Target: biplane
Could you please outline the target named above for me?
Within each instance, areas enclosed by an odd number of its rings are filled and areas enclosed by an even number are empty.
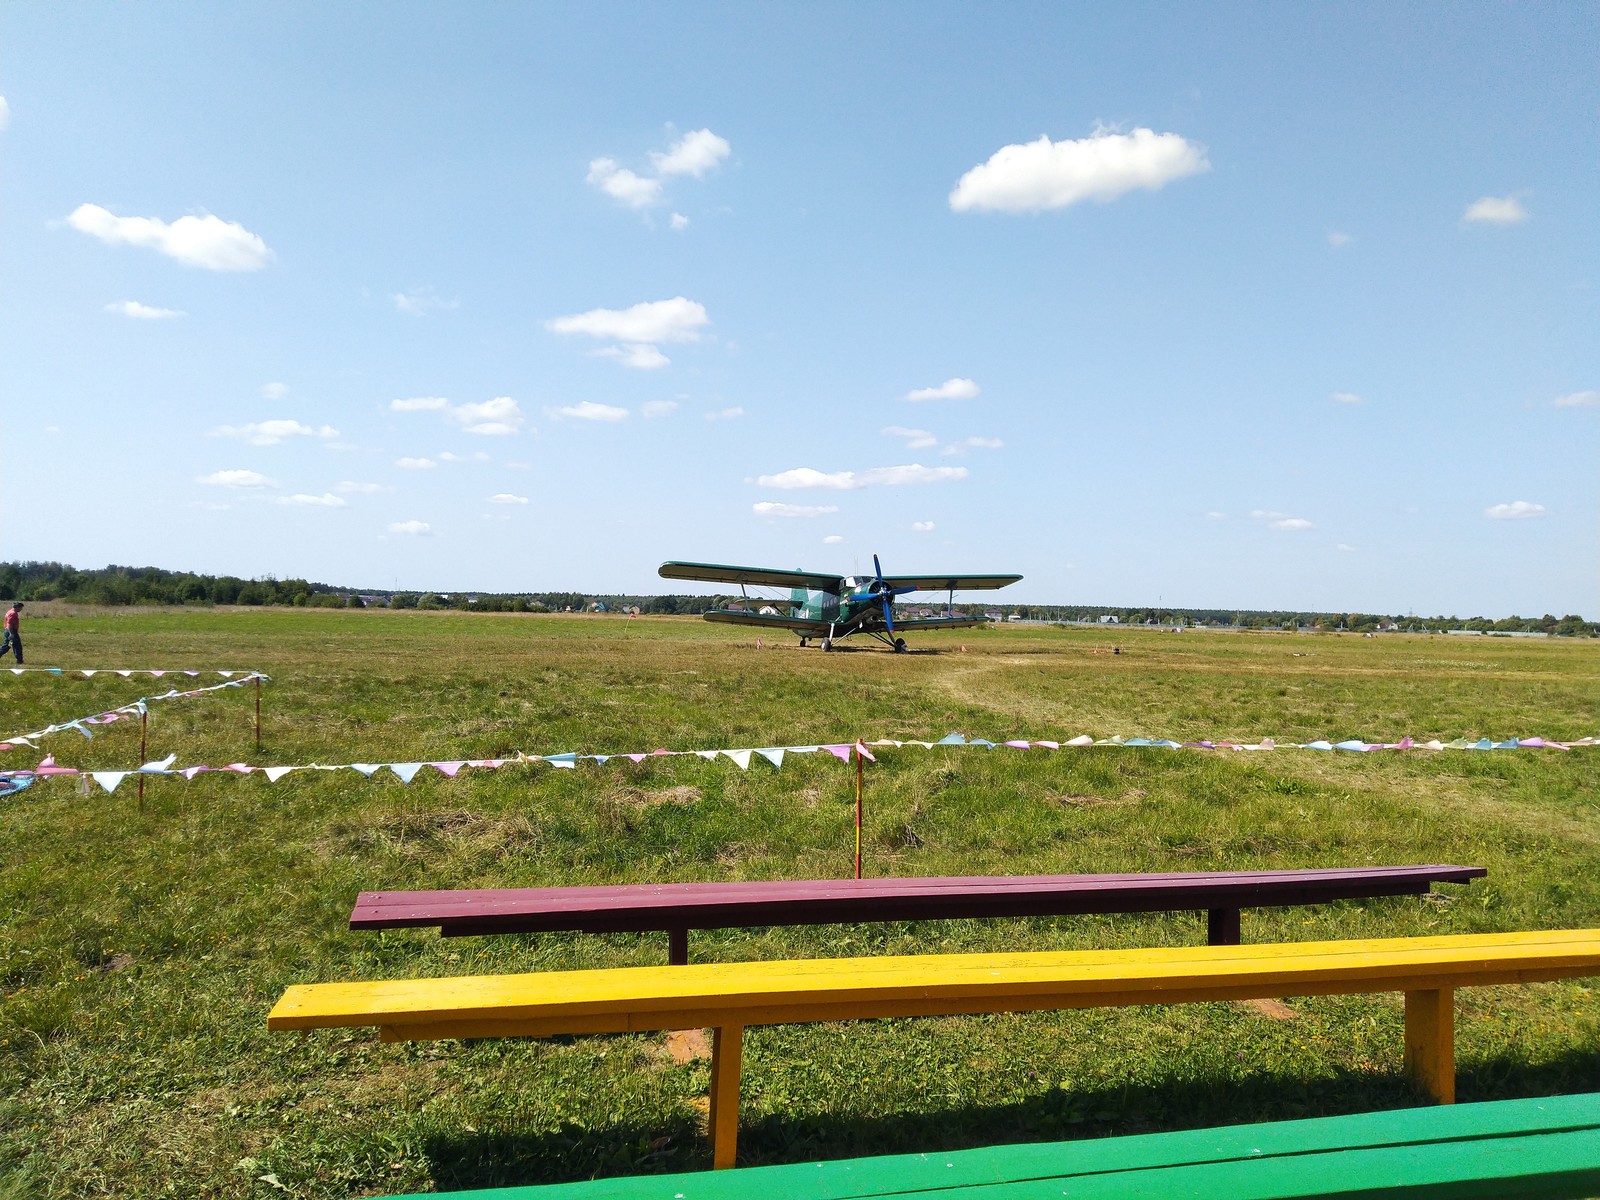
[[[954,591],[1000,589],[1023,578],[1019,574],[922,575],[884,576],[877,555],[873,555],[874,576],[841,576],[803,571],[675,561],[662,564],[658,574],[663,578],[739,585],[743,606],[715,608],[703,614],[707,621],[789,630],[799,635],[802,647],[815,638],[826,651],[842,638],[861,633],[903,653],[906,647],[904,631],[956,629],[984,625],[985,619],[954,614]],[[944,616],[894,617],[895,598],[916,591],[949,592]],[[748,595],[748,587],[788,589],[787,600],[770,600]]]

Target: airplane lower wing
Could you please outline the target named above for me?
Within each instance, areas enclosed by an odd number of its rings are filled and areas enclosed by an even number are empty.
[[[767,616],[740,610],[715,609],[703,613],[704,619],[711,622],[758,626],[785,629],[807,636],[827,636],[832,627],[829,622],[782,616]]]
[[[985,618],[975,617],[902,618],[896,616],[894,624],[896,631],[909,630],[928,630],[966,628],[984,625],[988,623]]]

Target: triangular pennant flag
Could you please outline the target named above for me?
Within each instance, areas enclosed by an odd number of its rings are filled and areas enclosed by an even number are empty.
[[[382,764],[364,763],[354,763],[349,766],[369,778],[376,772],[381,769]]]
[[[92,776],[107,793],[113,793],[129,772],[93,772]]]
[[[576,762],[576,752],[567,752],[556,755],[543,756],[543,760],[553,766],[564,768],[575,768]]]
[[[85,678],[91,678],[98,673],[98,669],[86,669],[81,672]]]
[[[1141,737],[1134,737],[1126,740],[1123,744],[1127,746],[1134,747],[1153,746],[1155,743],[1148,739]]]
[[[595,755],[585,756],[590,758],[598,764],[603,764],[609,760],[614,755],[600,755]]]
[[[93,736],[92,732],[86,727],[83,722],[74,722],[66,727],[75,729],[87,738],[92,740]]]
[[[191,766],[184,769],[180,772],[186,780],[192,781],[196,775],[202,772],[211,770],[212,769],[204,766]]]
[[[1303,744],[1300,748],[1322,751],[1331,751],[1333,748],[1332,744],[1324,740],[1319,740]]]
[[[25,672],[25,668],[19,668],[15,667],[10,669],[10,672],[15,676],[19,676]]]
[[[840,760],[847,763],[850,761],[851,753],[853,747],[849,745],[827,745],[822,748]]]
[[[1093,745],[1093,739],[1088,735],[1080,735],[1065,742],[1064,745],[1071,747],[1078,747]]]
[[[962,745],[966,744],[966,738],[961,734],[957,732],[953,732],[938,740],[935,744],[940,745]]]
[[[783,748],[771,748],[767,749],[758,749],[755,752],[770,762],[774,767],[781,768],[785,752]]]
[[[622,756],[629,759],[636,764],[642,762],[648,755],[641,753],[629,753]]]
[[[447,777],[454,778],[464,765],[465,761],[449,761],[445,762],[431,762],[427,764],[438,770]]]
[[[242,763],[233,763],[222,769],[225,770],[247,775],[258,769],[248,764]]]
[[[276,766],[263,768],[263,770],[270,782],[275,782],[297,768],[291,766]]]
[[[231,679],[235,673],[234,671],[220,670],[216,673],[221,677],[225,679]]]
[[[752,751],[748,749],[726,750],[721,753],[731,759],[743,770],[747,770],[750,762]]]
[[[150,673],[154,678],[161,678],[166,672],[163,670],[151,670]]]
[[[191,678],[199,676],[199,672],[195,670],[186,670],[182,673]]]
[[[716,759],[721,752],[716,750],[698,750],[693,752],[697,756],[708,761],[712,761]]]
[[[1004,746],[1016,748],[1022,748],[1026,749],[1031,747],[1032,743],[1024,738],[1020,740],[1009,740],[1000,744]]]
[[[163,759],[144,763],[137,770],[143,773],[162,773],[167,772],[175,761],[176,757],[175,752]]]
[[[119,669],[115,673],[125,678],[129,678],[133,672],[131,670],[123,669]]]
[[[1060,743],[1053,741],[1034,741],[1031,746],[1038,748],[1045,748],[1055,750],[1060,748]]]
[[[867,749],[865,745],[858,741],[855,745],[856,752],[862,757],[875,763],[877,761],[874,755]]]
[[[395,763],[387,764],[392,772],[406,784],[410,784],[422,765],[419,761],[409,763]]]

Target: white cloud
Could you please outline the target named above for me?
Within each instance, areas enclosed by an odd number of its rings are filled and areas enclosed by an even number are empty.
[[[641,407],[641,412],[644,417],[652,419],[668,416],[677,411],[679,404],[675,401],[665,400],[646,401]]]
[[[1002,448],[1004,444],[1001,439],[976,436],[971,436],[965,439],[964,445],[977,448],[996,449]]]
[[[1302,531],[1314,528],[1314,523],[1304,518],[1286,517],[1280,517],[1268,521],[1268,528],[1285,531]]]
[[[341,508],[346,506],[346,501],[339,496],[331,493],[324,493],[323,495],[295,494],[290,496],[278,498],[276,502],[285,505],[326,507],[333,508]]]
[[[970,399],[980,394],[980,388],[973,380],[964,378],[953,378],[936,387],[916,389],[906,394],[905,399],[909,401],[921,401],[941,399]]]
[[[831,545],[842,543],[846,539],[841,535],[827,535],[822,539],[823,543]]]
[[[732,406],[709,411],[704,414],[704,419],[708,421],[718,421],[739,419],[745,415],[745,410],[740,406]]]
[[[121,315],[132,319],[153,320],[169,319],[188,315],[184,311],[147,305],[133,300],[127,300],[106,305],[104,311]]]
[[[394,465],[399,468],[407,470],[426,470],[435,468],[436,464],[433,460],[426,457],[402,457],[397,459]]]
[[[442,461],[454,463],[465,463],[469,462],[486,463],[492,461],[491,456],[483,451],[474,452],[470,455],[461,455],[448,451],[439,453],[438,458]]]
[[[1518,198],[1513,195],[1504,197],[1481,197],[1468,206],[1461,219],[1463,224],[1483,223],[1501,225],[1517,224],[1527,221],[1529,214]]]
[[[10,112],[9,104],[4,96],[0,94],[0,132],[2,132],[9,126]]]
[[[555,417],[607,423],[615,423],[626,419],[629,414],[627,409],[588,401],[584,401],[574,405],[551,410]]]
[[[103,207],[87,203],[79,206],[65,219],[71,227],[109,244],[125,244],[151,248],[186,265],[221,271],[246,271],[260,269],[272,259],[272,253],[261,238],[238,224],[224,221],[212,215],[182,217],[170,224],[158,218],[142,217],[118,217]]]
[[[1208,520],[1216,521],[1225,520],[1227,515],[1226,513],[1215,510],[1207,511],[1205,515]]]
[[[1336,544],[1336,550],[1340,552],[1355,552],[1355,547],[1342,542]]]
[[[652,152],[650,157],[659,176],[689,175],[698,178],[727,158],[731,151],[730,143],[706,128],[684,135],[664,153]]]
[[[752,512],[758,516],[784,518],[811,518],[838,512],[837,506],[829,505],[812,506],[798,505],[767,501],[752,504]]]
[[[1335,392],[1330,394],[1330,399],[1337,403],[1348,405],[1360,405],[1365,403],[1364,399],[1360,395],[1349,392]]]
[[[258,446],[268,446],[280,444],[290,438],[303,437],[337,438],[340,431],[330,426],[312,427],[291,419],[275,419],[236,426],[221,426],[209,431],[208,436],[231,437],[240,438]]]
[[[431,524],[418,520],[409,520],[407,521],[391,523],[388,527],[389,532],[393,533],[418,536],[431,534]]]
[[[913,531],[920,532],[932,532],[935,528],[935,523],[932,521],[920,521],[912,523],[911,527]]]
[[[1203,148],[1177,135],[1138,128],[1128,135],[1101,129],[1087,138],[1054,142],[1044,135],[1033,143],[1005,145],[986,161],[965,173],[949,196],[950,207],[957,212],[980,210],[1019,213],[1058,209],[1089,199],[1106,202],[1134,189],[1157,190],[1175,180],[1211,169]]]
[[[432,311],[453,310],[460,306],[460,299],[443,299],[430,287],[424,286],[403,292],[392,294],[391,298],[397,310],[406,315],[421,317]]]
[[[261,386],[260,393],[262,398],[272,401],[280,400],[286,397],[289,392],[288,386],[281,382],[270,382]]]
[[[1553,402],[1554,407],[1581,407],[1600,406],[1600,390],[1586,390],[1559,396]]]
[[[1336,248],[1340,248],[1349,244],[1354,240],[1353,235],[1342,231],[1334,230],[1327,233],[1327,241],[1330,247]]]
[[[697,302],[679,296],[668,300],[640,303],[624,310],[594,309],[584,313],[550,319],[545,322],[546,329],[559,334],[578,334],[630,344],[695,341],[709,321],[705,308]]]
[[[623,346],[610,346],[594,352],[595,356],[616,359],[624,366],[634,369],[649,370],[657,369],[670,365],[671,360],[655,346],[650,344],[630,344]]]
[[[276,486],[274,482],[260,473],[246,469],[218,470],[206,476],[197,477],[196,482],[207,485],[243,489],[256,489]]]
[[[680,213],[675,212],[671,214],[669,222],[670,228],[674,231],[681,231],[687,228],[690,224],[690,218]]]
[[[448,398],[431,396],[427,397],[416,397],[391,400],[390,409],[395,412],[442,411],[451,407]]]
[[[1509,520],[1539,518],[1545,516],[1547,511],[1544,505],[1523,500],[1517,500],[1512,502],[1493,505],[1486,509],[1484,513],[1485,517],[1498,520]]]
[[[379,493],[385,490],[384,485],[375,483],[351,481],[342,481],[335,485],[335,491],[344,494],[358,494],[367,495]]]
[[[826,473],[807,467],[796,468],[773,475],[759,476],[757,482],[760,486],[785,489],[816,488],[850,490],[871,486],[895,486],[953,481],[966,478],[969,473],[965,467],[925,467],[919,464],[912,465],[876,468],[861,472],[845,471]]]
[[[917,449],[933,447],[937,445],[937,439],[930,431],[896,426],[885,427],[880,431],[882,435],[903,439],[907,449]]]
[[[526,505],[530,503],[529,497],[521,496],[510,493],[498,493],[488,498],[488,503],[498,505]]]
[[[519,433],[525,421],[518,404],[513,398],[501,396],[483,402],[448,406],[444,411],[445,418],[462,427],[466,433],[489,436],[504,436]]]
[[[629,169],[621,167],[616,160],[609,157],[602,157],[591,160],[586,177],[587,182],[626,206],[633,208],[650,207],[660,200],[663,188],[660,180],[641,176]]]

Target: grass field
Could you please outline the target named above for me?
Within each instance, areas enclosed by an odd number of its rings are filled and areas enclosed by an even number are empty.
[[[72,779],[48,779],[0,806],[0,1197],[366,1195],[704,1167],[705,1062],[676,1063],[658,1036],[382,1045],[369,1033],[267,1034],[265,1012],[291,982],[665,962],[664,938],[545,935],[443,941],[429,932],[351,933],[344,923],[360,889],[841,876],[851,872],[854,769],[820,753],[739,768],[694,757],[418,776],[408,787],[386,772],[155,779],[85,796]],[[804,651],[691,619],[320,611],[56,612],[41,604],[25,628],[32,665],[266,670],[264,745],[256,752],[248,690],[152,705],[149,758],[286,765],[782,745],[878,738],[1135,736],[1224,739],[1578,737],[1600,733],[1600,642],[1005,628],[922,638],[923,654]],[[1600,750],[1343,754],[1094,748],[1057,751],[901,748],[866,769],[867,874],[1078,872],[1448,862],[1486,865],[1489,878],[1442,896],[1245,913],[1248,941],[1600,926]],[[1372,1110],[1420,1102],[1402,1078],[1399,996],[1296,999],[1287,1014],[1228,1004],[756,1029],[746,1037],[744,1165]],[[1465,1101],[1600,1087],[1600,998],[1582,982],[1461,992],[1457,1004],[1459,1091]],[[1192,914],[879,925],[691,934],[699,959],[1181,944],[1204,940]],[[169,680],[0,675],[0,737],[110,708],[169,687]],[[139,763],[137,721],[45,743],[63,764],[110,771]],[[20,748],[0,766],[32,766],[38,756]]]

